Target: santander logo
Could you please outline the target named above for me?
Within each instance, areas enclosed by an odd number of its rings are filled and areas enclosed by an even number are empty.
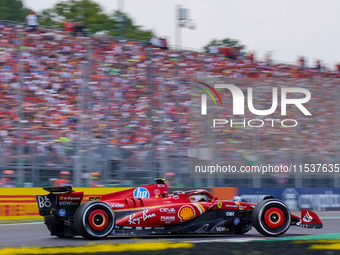
[[[308,210],[303,218],[303,221],[307,222],[311,222],[313,219],[312,215],[311,217],[310,214],[309,215]]]

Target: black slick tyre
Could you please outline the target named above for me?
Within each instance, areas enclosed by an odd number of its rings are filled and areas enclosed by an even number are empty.
[[[114,213],[111,207],[107,204],[101,201],[89,201],[79,206],[75,213],[74,218],[74,227],[76,232],[82,236],[87,239],[101,239],[107,237],[113,230],[115,226],[115,218]]]
[[[291,213],[287,205],[281,201],[277,199],[268,199],[264,200],[257,204],[252,214],[252,224],[258,232],[266,236],[278,236],[283,234],[289,229],[291,222]]]

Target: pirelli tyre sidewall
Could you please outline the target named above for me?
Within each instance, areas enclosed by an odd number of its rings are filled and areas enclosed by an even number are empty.
[[[114,213],[111,207],[107,204],[101,201],[90,201],[81,205],[76,211],[74,217],[74,227],[77,233],[87,239],[99,239],[107,237],[113,230],[115,226],[115,218]]]
[[[281,201],[276,199],[267,199],[269,200],[264,200],[257,204],[253,212],[252,217],[252,224],[256,229],[260,233],[266,236],[278,236],[283,234],[289,229],[291,221],[291,213],[287,205]]]

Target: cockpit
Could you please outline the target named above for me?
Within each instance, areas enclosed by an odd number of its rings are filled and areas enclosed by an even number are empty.
[[[214,198],[208,191],[204,190],[191,190],[187,191],[174,191],[172,194],[172,196],[183,194],[187,197],[189,198],[190,202],[206,202]]]
[[[190,201],[195,202],[205,202],[209,200],[210,199],[212,199],[206,194],[203,193],[201,194],[192,195],[188,198],[190,198]]]

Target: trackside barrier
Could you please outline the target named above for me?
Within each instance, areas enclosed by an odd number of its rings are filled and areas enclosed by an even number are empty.
[[[11,220],[34,219],[42,219],[38,212],[38,208],[36,200],[34,195],[43,195],[49,193],[40,188],[0,188],[0,220]],[[84,191],[84,200],[86,201],[91,196],[98,196],[127,189],[128,188],[72,188],[76,191]]]
[[[280,199],[287,204],[290,209],[294,211],[303,209],[319,211],[340,211],[340,188],[239,188],[239,195],[245,198],[248,202],[257,204],[256,203],[261,201],[264,197],[268,195],[272,195],[276,198]]]
[[[224,200],[233,199],[233,197],[238,195],[238,188],[232,187],[219,187],[215,188],[211,188],[211,192],[214,196],[218,197],[218,199]]]

